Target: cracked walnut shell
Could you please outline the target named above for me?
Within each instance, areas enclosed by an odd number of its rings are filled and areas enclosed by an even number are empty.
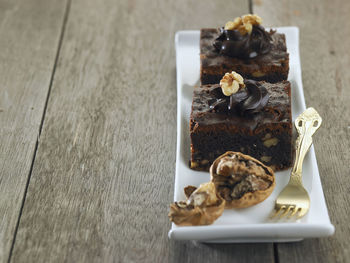
[[[273,170],[259,161],[249,155],[245,155],[239,152],[227,152],[220,156],[215,160],[210,168],[211,179],[215,186],[218,193],[226,202],[226,208],[244,208],[252,206],[265,200],[272,192],[275,186],[275,179]]]
[[[216,192],[215,186],[212,182],[208,182],[210,183],[201,184],[199,188],[191,186],[186,187],[184,190],[187,197],[187,201],[174,202],[170,207],[169,217],[171,221],[180,226],[186,226],[207,225],[212,224],[217,218],[221,216],[224,210],[225,206],[225,200],[219,196]]]

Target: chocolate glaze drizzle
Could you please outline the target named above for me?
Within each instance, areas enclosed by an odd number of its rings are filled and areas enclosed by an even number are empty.
[[[268,32],[260,25],[254,25],[251,34],[241,35],[238,30],[225,30],[224,28],[220,28],[220,35],[216,39],[213,44],[216,50],[221,54],[233,57],[244,58],[244,59],[257,57],[256,56],[268,53],[272,47],[272,40],[271,35],[275,33],[275,31]]]
[[[253,80],[245,80],[244,82],[247,87],[230,96],[226,96],[222,93],[220,85],[211,92],[215,92],[215,97],[218,99],[213,99],[209,101],[209,108],[214,111],[219,112],[237,112],[243,115],[248,114],[252,114],[258,112],[267,105],[269,99],[269,95],[266,89],[261,86],[259,87],[257,82]]]

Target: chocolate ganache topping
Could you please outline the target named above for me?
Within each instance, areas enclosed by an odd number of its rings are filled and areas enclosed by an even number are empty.
[[[247,33],[242,35],[239,30],[228,30],[224,28],[220,28],[220,35],[216,39],[213,44],[216,50],[221,54],[233,57],[244,58],[242,59],[253,58],[257,56],[268,53],[272,47],[272,40],[271,35],[275,33],[275,31],[268,32],[260,25],[253,25],[251,33]]]
[[[225,96],[222,92],[221,87],[219,86],[211,92],[215,92],[216,99],[209,101],[209,105],[210,109],[216,112],[237,112],[243,115],[248,114],[252,114],[258,112],[266,106],[269,100],[269,95],[265,87],[259,86],[258,82],[253,80],[244,80],[245,88],[238,91],[230,96]]]

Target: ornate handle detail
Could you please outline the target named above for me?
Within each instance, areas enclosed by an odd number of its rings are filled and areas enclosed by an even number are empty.
[[[322,119],[314,108],[310,107],[301,114],[298,117],[295,121],[295,125],[298,133],[298,137],[296,141],[296,156],[291,176],[291,181],[296,180],[301,182],[302,166],[304,158],[309,149],[312,144],[312,136],[321,125]]]

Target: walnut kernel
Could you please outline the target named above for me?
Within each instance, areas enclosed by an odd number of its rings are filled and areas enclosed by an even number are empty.
[[[209,160],[204,159],[201,161],[201,165],[205,165],[209,164]]]
[[[262,19],[258,15],[250,14],[246,14],[248,15],[243,15],[245,16],[235,18],[234,21],[228,21],[225,25],[225,30],[237,30],[243,35],[248,34],[246,33],[250,34],[254,25],[258,25],[262,23]]]
[[[213,183],[209,182],[210,183],[201,184],[199,188],[198,188],[193,192],[189,198],[187,203],[189,204],[193,204],[195,206],[199,206],[203,204],[205,201],[205,205],[210,206],[208,205],[212,205],[216,203],[218,199],[216,195],[215,185]]]
[[[248,34],[250,34],[252,30],[253,25],[258,25],[262,23],[262,19],[258,15],[248,14],[243,16],[242,19],[243,24]]]
[[[195,168],[199,166],[198,162],[191,161],[190,166],[191,168]]]
[[[228,21],[225,25],[225,30],[233,30],[237,29],[241,24],[242,26],[242,19],[241,17],[237,17],[233,20],[235,21]]]
[[[261,77],[265,76],[265,73],[264,73],[260,71],[256,71],[252,73],[252,76],[255,77]]]
[[[268,162],[271,161],[272,157],[270,156],[263,156],[259,159],[264,162]]]
[[[274,137],[275,138],[272,138],[268,139],[263,142],[264,146],[269,147],[267,148],[274,146],[276,146],[277,145],[279,141],[278,139]]]
[[[271,138],[272,137],[271,133],[266,133],[264,137],[263,136],[262,140],[266,140]]]
[[[222,91],[225,96],[230,96],[235,93],[244,88],[245,88],[244,80],[242,76],[234,71],[230,72],[232,73],[226,73],[223,77],[220,82],[220,84]]]

